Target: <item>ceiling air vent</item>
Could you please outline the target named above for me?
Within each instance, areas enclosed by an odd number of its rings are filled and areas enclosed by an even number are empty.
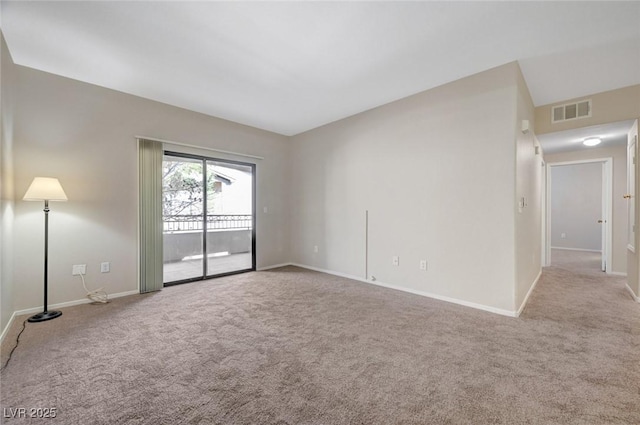
[[[587,100],[583,100],[578,102],[555,106],[552,109],[552,123],[555,123],[570,120],[591,117],[591,99]]]

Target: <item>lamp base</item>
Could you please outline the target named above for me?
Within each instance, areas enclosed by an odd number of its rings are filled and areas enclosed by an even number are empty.
[[[58,311],[44,311],[46,312],[39,313],[35,315],[28,318],[28,322],[40,322],[50,320],[58,317],[62,315],[62,312]]]

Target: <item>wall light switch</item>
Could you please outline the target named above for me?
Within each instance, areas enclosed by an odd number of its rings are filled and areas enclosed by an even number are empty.
[[[427,261],[425,260],[421,260],[420,263],[420,270],[422,270],[426,271],[427,269]]]
[[[319,249],[317,245],[315,245],[314,248],[314,253],[318,253],[319,251]]]
[[[392,260],[392,264],[395,266],[399,266],[399,257],[397,256],[393,256]]]

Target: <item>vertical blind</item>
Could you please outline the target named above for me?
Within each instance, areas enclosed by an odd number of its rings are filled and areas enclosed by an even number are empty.
[[[161,290],[163,286],[163,251],[162,228],[162,170],[163,152],[162,143],[155,141],[143,139],[138,139],[139,159],[139,180],[140,242],[139,257],[140,271],[140,292],[143,293]]]

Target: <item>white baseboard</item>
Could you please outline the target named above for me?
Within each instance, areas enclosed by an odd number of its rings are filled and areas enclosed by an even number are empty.
[[[2,331],[1,335],[0,336],[0,345],[2,345],[4,341],[4,339],[15,319],[16,315],[16,312],[15,312],[11,315],[10,319],[5,327]]]
[[[289,266],[293,264],[291,263],[284,263],[280,264],[273,265],[257,268],[257,271],[264,271],[282,267]]]
[[[519,317],[522,312],[524,309],[529,298],[537,284],[542,274],[542,269],[541,269],[527,293],[520,307],[517,311],[516,313],[516,317]]]
[[[38,313],[42,311],[43,306],[15,311],[14,311],[8,323],[3,330],[0,339],[0,344],[2,344],[7,333],[15,319],[15,317],[23,315],[28,314]],[[50,305],[49,304],[48,309],[56,309],[91,303],[92,301],[87,298],[71,301]],[[140,294],[139,290],[134,290],[118,293],[108,295],[109,299],[117,298],[131,295]]]
[[[307,269],[324,273],[379,286],[400,291],[422,296],[469,307],[501,315],[512,317],[517,317],[517,312],[506,310],[471,302],[427,292],[415,290],[378,281],[371,281],[361,277],[333,271],[296,263],[292,263],[291,265]]]
[[[550,249],[565,250],[576,251],[587,252],[602,253],[602,251],[600,250],[582,249],[578,248],[560,247],[551,246]]]
[[[320,268],[312,266],[296,263],[291,263],[292,266],[298,267],[319,272],[341,277],[358,281],[362,282],[369,283],[377,284],[379,282],[374,282],[368,281],[361,277],[344,273],[334,271]]]
[[[640,296],[636,296],[636,295],[629,285],[627,284],[625,284],[626,288],[630,294],[633,299],[637,302],[640,303]]]
[[[609,275],[616,276],[627,277],[627,273],[623,272],[607,272],[609,273],[605,273]]]

